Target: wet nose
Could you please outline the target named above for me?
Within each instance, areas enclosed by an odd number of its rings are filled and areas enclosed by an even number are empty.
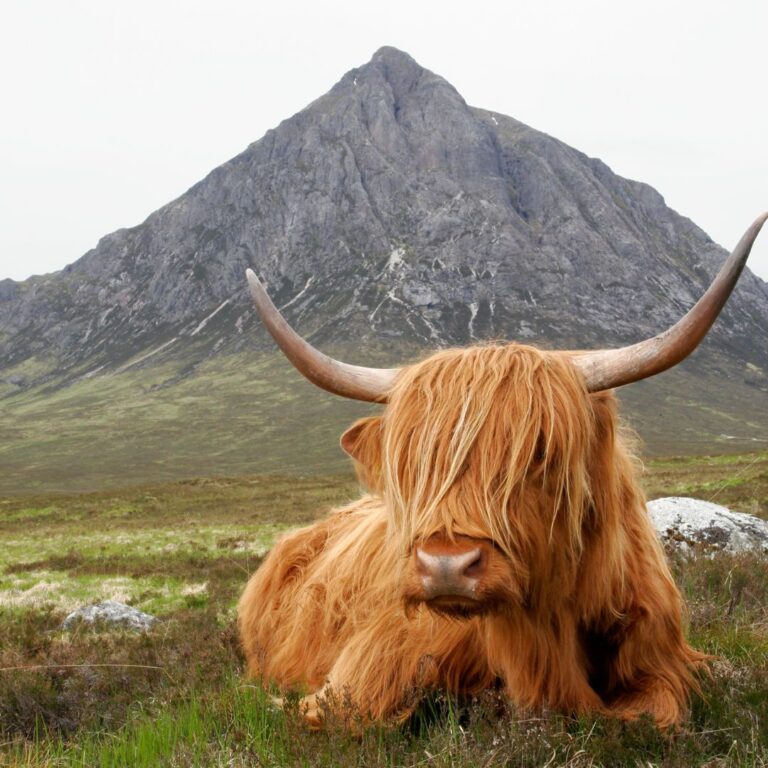
[[[486,569],[486,557],[482,548],[478,547],[458,554],[433,554],[421,548],[416,548],[416,569],[421,579],[426,599],[431,599],[443,596],[460,596],[472,599],[476,598],[476,586]]]

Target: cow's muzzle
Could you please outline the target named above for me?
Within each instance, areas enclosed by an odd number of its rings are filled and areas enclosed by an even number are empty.
[[[509,582],[509,572],[504,558],[495,548],[491,541],[467,536],[455,536],[450,539],[438,533],[416,544],[413,549],[404,585],[403,597],[407,608],[413,608],[422,605],[435,612],[461,618],[497,610],[500,602],[508,597],[505,584]]]
[[[456,553],[434,553],[425,548],[415,548],[415,567],[421,581],[425,600],[429,601],[440,597],[462,597],[472,600],[477,598],[477,585],[485,572],[488,558],[482,547],[478,546],[467,551]]]

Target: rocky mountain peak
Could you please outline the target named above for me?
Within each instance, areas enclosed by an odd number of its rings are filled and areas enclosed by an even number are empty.
[[[276,301],[300,330],[319,343],[353,346],[358,363],[373,349],[469,343],[488,338],[505,338],[562,347],[627,343],[656,333],[682,315],[700,295],[726,254],[696,226],[670,209],[652,187],[616,176],[606,165],[507,116],[469,106],[453,86],[394,47],[379,49],[368,63],[347,73],[330,91],[281,124],[136,227],[106,235],[93,250],[62,272],[21,283],[0,282],[0,368],[19,381],[18,368],[35,371],[5,390],[8,396],[46,381],[68,382],[93,371],[112,371],[193,348],[197,357],[238,351],[251,344],[252,333],[269,344],[249,307],[242,274],[250,266],[266,279]],[[767,390],[768,286],[747,273],[706,345],[721,365],[741,375],[746,362],[759,391]]]
[[[423,77],[439,81],[450,88],[447,82],[427,70],[419,64],[408,54],[392,46],[383,46],[376,51],[368,63],[348,73],[340,82],[346,82],[350,77],[362,81],[373,78],[375,74],[388,83],[396,99],[400,99],[415,90]]]

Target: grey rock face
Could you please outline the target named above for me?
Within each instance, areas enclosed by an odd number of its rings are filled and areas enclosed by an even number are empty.
[[[88,624],[103,623],[107,625],[138,631],[146,631],[159,620],[155,617],[119,602],[107,600],[100,603],[81,607],[68,615],[62,625],[62,629],[69,629],[80,620]]]
[[[725,507],[701,500],[681,497],[667,497],[648,502],[648,509],[656,529],[663,542],[683,551],[698,549],[706,551],[722,551],[734,553],[749,551],[768,552],[768,521],[746,514],[734,512]]]
[[[242,278],[248,265],[265,278],[275,299],[295,325],[317,342],[384,339],[434,346],[496,337],[577,346],[633,341],[656,332],[680,317],[699,296],[726,254],[698,227],[666,206],[662,197],[648,186],[618,177],[604,164],[507,116],[469,106],[450,84],[395,48],[383,48],[365,65],[348,73],[326,94],[283,123],[138,226],[109,234],[81,259],[60,272],[19,283],[0,281],[0,370],[35,356],[54,356],[61,368],[114,369],[135,353],[163,348],[164,353],[208,339],[212,351],[228,351],[243,346],[255,327]],[[758,381],[768,358],[768,285],[746,273],[708,343],[729,358],[753,363]],[[744,211],[745,228],[757,211]]]

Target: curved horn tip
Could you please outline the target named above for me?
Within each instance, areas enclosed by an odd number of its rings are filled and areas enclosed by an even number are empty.
[[[764,224],[768,221],[768,211],[763,211],[755,220],[745,234],[748,235],[754,233],[755,238],[759,232]]]
[[[260,280],[252,269],[248,268],[246,270],[246,275],[248,286],[252,299],[256,302],[262,301],[264,296],[267,296],[267,292],[264,283]]]

